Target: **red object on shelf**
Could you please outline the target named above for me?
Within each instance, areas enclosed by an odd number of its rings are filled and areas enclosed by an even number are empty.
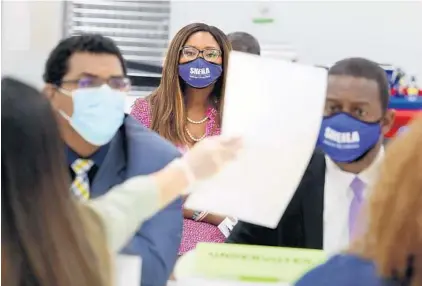
[[[422,116],[422,111],[420,110],[395,110],[396,116],[395,115],[395,120],[391,129],[387,134],[386,137],[389,138],[394,137],[394,136],[401,127],[405,126],[415,117],[419,114],[421,114]]]
[[[398,90],[394,88],[391,88],[390,91],[390,95],[393,96],[399,96],[397,95],[406,96],[407,94],[407,88],[404,88],[400,91],[403,93],[398,93]],[[422,89],[419,89],[418,95],[421,96],[422,96]]]

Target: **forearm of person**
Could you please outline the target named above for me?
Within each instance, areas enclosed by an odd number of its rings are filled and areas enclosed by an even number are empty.
[[[182,194],[186,188],[188,183],[181,169],[175,166],[170,165],[158,172],[150,176],[139,176],[131,178],[124,183],[115,187],[103,196],[92,200],[87,203],[94,211],[98,213],[104,223],[108,243],[112,251],[117,251],[121,249],[134,234],[141,224],[159,210],[166,206]]]
[[[221,223],[225,218],[226,217],[212,214],[208,214],[200,221],[203,222],[208,223],[217,226],[221,224]],[[191,219],[192,219],[194,212],[193,210],[187,209],[184,208],[183,211],[184,218]]]
[[[167,167],[153,175],[152,176],[156,183],[158,187],[159,191],[159,203],[161,207],[168,205],[169,203],[173,201],[178,197],[185,193],[187,188],[188,188],[189,182],[183,169],[175,164],[175,162],[168,164]]]

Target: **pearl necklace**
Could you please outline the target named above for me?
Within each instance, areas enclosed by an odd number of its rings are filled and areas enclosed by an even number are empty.
[[[194,137],[190,132],[187,127],[185,129],[188,136],[192,141],[197,142],[202,141],[206,136],[207,135],[206,132],[199,138]]]
[[[204,118],[198,121],[193,120],[188,117],[187,116],[187,120],[189,123],[196,124],[201,124],[207,121],[208,120],[208,116],[205,116]]]

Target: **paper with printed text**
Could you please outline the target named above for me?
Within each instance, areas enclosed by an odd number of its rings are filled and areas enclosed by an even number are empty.
[[[228,165],[212,178],[197,184],[185,205],[188,209],[203,210],[218,214],[236,217],[244,221],[272,228],[276,227],[295,191],[305,171],[315,146],[322,118],[326,91],[327,73],[325,69],[308,66],[275,59],[261,57],[233,51],[230,56],[226,85],[224,113],[222,128],[222,135],[242,135],[244,142],[244,147],[236,160]]]

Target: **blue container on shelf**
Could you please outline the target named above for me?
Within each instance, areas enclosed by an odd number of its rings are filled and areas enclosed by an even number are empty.
[[[400,87],[404,84],[403,79],[404,81],[405,74],[401,69],[389,64],[381,64],[380,66],[385,70],[387,77],[390,89],[390,90],[393,89],[398,93],[393,96],[403,97],[404,95],[403,94],[399,94]]]
[[[393,65],[388,65],[384,64],[380,66],[385,70],[389,84],[390,84],[390,88],[392,88],[394,86],[395,82],[393,79],[393,76],[396,69]]]

